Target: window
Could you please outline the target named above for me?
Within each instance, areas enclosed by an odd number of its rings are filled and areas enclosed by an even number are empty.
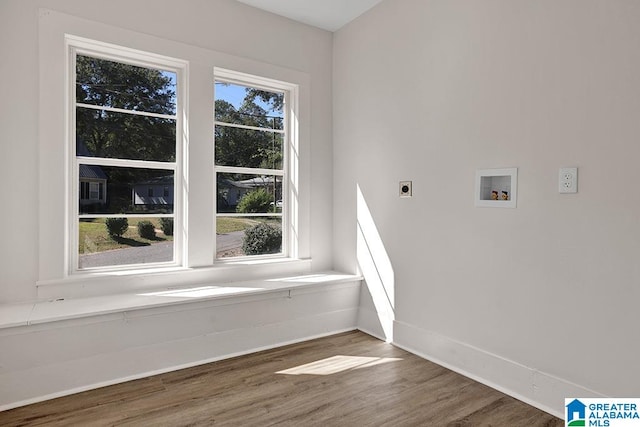
[[[244,280],[252,277],[299,272],[311,268],[309,146],[298,142],[310,140],[310,75],[275,65],[145,35],[108,26],[87,26],[85,21],[53,12],[40,16],[39,77],[43,90],[39,102],[39,152],[41,159],[39,185],[39,292],[53,296],[60,285],[72,295],[83,295],[89,283],[95,286],[95,293],[125,291],[142,284],[149,287],[200,281]],[[267,224],[266,231],[258,229],[256,250],[244,252],[245,233],[252,225]],[[227,102],[230,106],[225,117],[214,105]],[[231,99],[224,89],[238,92],[241,99]],[[259,207],[252,211],[248,207],[257,200]],[[251,101],[242,107],[248,93]]]
[[[95,182],[91,182],[90,184],[89,182],[89,199],[93,201],[95,201],[99,200],[99,183]]]
[[[163,224],[180,222],[180,194],[179,190],[181,149],[177,133],[181,127],[179,75],[183,72],[181,63],[127,50],[120,52],[96,44],[73,41],[70,45],[72,95],[70,109],[71,122],[70,143],[72,150],[72,179],[78,183],[72,187],[80,190],[79,194],[71,196],[71,271],[129,267],[142,264],[159,265],[175,265],[180,263],[179,243]],[[165,197],[153,197],[156,184],[165,188]],[[170,185],[173,189],[173,197],[168,197]]]
[[[289,138],[287,127],[290,105],[292,98],[289,85],[233,72],[217,70],[215,82],[215,153],[216,211],[216,259],[229,259],[255,255],[282,256],[288,254],[287,239],[288,222],[287,211],[288,191],[287,149]]]

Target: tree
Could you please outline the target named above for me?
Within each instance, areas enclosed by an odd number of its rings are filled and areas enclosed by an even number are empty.
[[[216,162],[219,165],[277,169],[282,168],[282,134],[273,132],[246,129],[223,126],[216,126],[215,132],[216,142],[215,148]],[[254,98],[247,95],[238,110],[226,100],[215,100],[215,110],[216,120],[220,122],[238,124],[266,129],[280,129],[278,122],[283,120],[279,117],[268,116],[266,111],[254,102]]]
[[[174,85],[169,74],[158,70],[130,65],[86,56],[78,55],[76,62],[76,102],[84,104],[169,115],[176,114],[176,106]],[[98,157],[144,160],[175,161],[176,137],[175,120],[85,108],[78,108],[76,112],[76,137],[84,144],[91,155]]]
[[[172,118],[155,117],[90,108],[79,105],[76,110],[76,138],[78,155],[96,157],[174,162],[176,155],[176,121]],[[176,115],[176,98],[174,78],[172,73],[81,55],[76,56],[76,103],[133,111],[170,115]],[[131,211],[131,188],[134,183],[165,175],[170,172],[155,170],[114,167],[101,167],[108,177],[108,211],[112,213]]]
[[[247,88],[246,93],[245,101],[248,100],[255,103],[256,98],[260,99],[261,101],[270,106],[272,111],[277,113],[281,116],[283,111],[284,97],[282,93],[278,93],[261,90],[254,88]]]
[[[273,203],[273,196],[263,188],[259,188],[249,192],[243,196],[237,206],[236,211],[240,213],[266,213],[273,209],[271,204]]]

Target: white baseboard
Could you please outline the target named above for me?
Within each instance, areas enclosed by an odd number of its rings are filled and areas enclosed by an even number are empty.
[[[394,321],[394,345],[506,394],[560,418],[564,419],[564,397],[605,397],[601,394],[554,376],[472,346],[400,321]]]

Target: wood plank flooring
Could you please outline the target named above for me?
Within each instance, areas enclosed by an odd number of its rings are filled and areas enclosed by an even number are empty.
[[[563,421],[492,389],[360,332],[354,331],[116,385],[60,398],[0,413],[0,425],[5,426],[244,426],[509,426],[564,426]]]

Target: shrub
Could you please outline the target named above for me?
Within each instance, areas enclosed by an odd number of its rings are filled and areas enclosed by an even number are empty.
[[[264,188],[260,188],[247,193],[241,200],[236,207],[236,211],[240,213],[262,213],[269,212],[273,198]]]
[[[120,237],[127,231],[128,227],[128,219],[124,217],[120,217],[118,218],[106,218],[105,223],[108,233],[111,238],[115,238]]]
[[[155,231],[155,227],[152,222],[147,220],[143,220],[138,222],[137,227],[139,236],[146,239],[155,239],[156,237]]]
[[[282,233],[281,228],[264,223],[260,223],[245,230],[245,234],[242,247],[245,255],[254,255],[278,253],[281,249],[282,241]]]
[[[164,218],[160,218],[160,222],[161,228],[163,232],[166,236],[172,236],[173,234],[174,222],[173,218],[168,218],[162,217]]]

